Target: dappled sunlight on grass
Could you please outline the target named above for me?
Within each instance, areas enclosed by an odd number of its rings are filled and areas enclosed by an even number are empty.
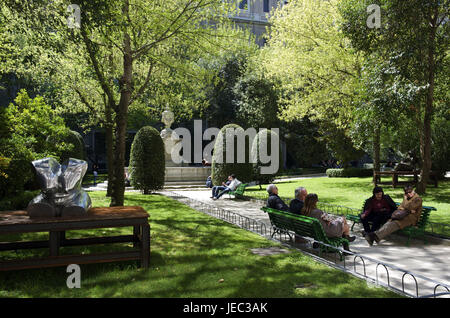
[[[294,193],[296,188],[301,186],[307,188],[308,193],[318,193],[319,201],[327,203],[345,206],[357,209],[361,209],[365,199],[369,198],[372,194],[373,186],[371,177],[363,178],[315,178],[276,182],[281,197],[285,197],[294,198]],[[434,222],[450,224],[450,181],[446,181],[440,181],[437,188],[431,185],[427,186],[427,193],[422,195],[423,201],[423,205],[436,207],[437,211],[431,212],[430,221]],[[395,202],[401,202],[403,199],[403,191],[402,187],[393,188],[390,186],[382,186],[385,193],[391,196]],[[245,194],[250,196],[267,197],[266,185],[263,185],[263,190],[259,190],[259,186],[250,187],[246,190]]]
[[[312,259],[296,251],[290,253],[267,256],[254,255],[250,250],[256,248],[280,246],[274,242],[269,241],[259,236],[196,211],[176,201],[161,195],[142,195],[138,193],[126,193],[126,205],[140,205],[147,210],[150,216],[151,236],[151,245],[150,268],[146,270],[139,269],[136,262],[128,262],[81,265],[82,284],[80,289],[67,289],[66,284],[67,275],[65,267],[0,273],[0,297],[252,297],[396,297],[399,296],[381,288],[367,288],[366,282],[318,263]],[[95,206],[109,206],[109,201],[103,192],[92,192],[91,196]],[[87,252],[100,251],[107,246],[72,247],[74,250]],[[107,234],[131,234],[131,228],[121,228],[110,231],[106,230]],[[78,231],[77,235],[84,236],[92,235],[96,230]],[[314,283],[314,288],[296,288],[310,283]],[[124,243],[115,248],[131,248]]]

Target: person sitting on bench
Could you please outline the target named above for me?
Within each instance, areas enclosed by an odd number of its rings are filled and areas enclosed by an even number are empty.
[[[218,187],[222,190],[220,193],[215,193],[217,194],[212,196],[214,197],[211,199],[215,200],[219,199],[222,195],[228,192],[236,190],[236,189],[241,183],[236,177],[233,173],[229,177],[229,179],[230,183],[223,188],[222,187]]]
[[[228,176],[227,180],[226,182],[222,182],[222,185],[220,186],[213,186],[212,189],[212,196],[209,198],[215,198],[218,194],[221,191],[225,190],[227,186],[231,183],[231,176]]]
[[[278,210],[285,211],[289,211],[289,208],[278,195],[278,189],[275,184],[270,184],[266,189],[269,195],[269,197],[267,201],[267,207]]]
[[[376,231],[384,224],[385,224],[392,214],[392,212],[396,210],[396,205],[389,195],[385,195],[381,187],[375,187],[373,190],[373,196],[365,201],[363,211],[360,215],[360,219],[363,225],[364,229],[362,232],[362,236],[365,236],[367,233]],[[371,222],[372,226],[368,223]]]
[[[317,208],[318,196],[313,193],[306,196],[304,206],[301,212],[304,216],[312,217],[318,219],[322,226],[326,235],[331,238],[334,237],[341,237],[345,238],[350,242],[354,241],[356,237],[354,236],[350,236],[350,227],[347,223],[346,217],[342,216],[334,216],[326,213]],[[348,246],[344,246],[344,249],[348,250]]]
[[[418,194],[414,191],[412,185],[404,186],[404,197],[403,201],[400,205],[397,210],[406,211],[410,211],[406,215],[400,219],[393,220],[397,211],[394,212],[389,220],[379,229],[377,231],[366,234],[365,238],[371,247],[374,241],[378,242],[387,236],[395,232],[408,226],[415,225],[418,221],[420,217],[422,210],[422,200]]]
[[[298,187],[295,191],[295,197],[290,203],[289,209],[291,213],[300,215],[302,209],[304,205],[304,201],[308,193],[307,192],[306,188],[302,187]]]

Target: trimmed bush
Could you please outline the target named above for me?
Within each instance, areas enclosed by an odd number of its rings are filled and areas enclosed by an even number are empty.
[[[70,158],[73,158],[82,160],[86,160],[85,149],[85,145],[84,141],[82,137],[78,132],[71,130],[70,130],[66,136],[62,141],[67,144],[70,145],[69,149],[63,151],[60,157],[60,162],[62,162]]]
[[[230,128],[243,134],[244,130],[239,126],[235,124],[228,124],[223,127],[218,134],[214,146],[214,153],[212,159],[212,165],[211,169],[212,173],[212,180],[214,185],[221,185],[222,182],[226,181],[228,176],[234,173],[239,181],[247,183],[252,180],[253,173],[252,164],[250,161],[249,140],[247,135],[245,139],[245,158],[244,163],[237,163],[238,153],[237,136],[234,134],[234,154],[233,163],[227,163],[226,156],[227,143],[226,132]],[[241,152],[244,149],[240,149]]]
[[[268,129],[260,131],[255,137],[252,144],[252,149],[251,154],[253,159],[252,161],[257,163],[253,163],[253,180],[257,181],[259,185],[264,184],[270,183],[274,180],[275,176],[278,172],[280,164],[282,157],[280,143],[277,150],[278,152],[278,160],[277,165],[273,168],[274,172],[269,174],[261,174],[261,167],[268,167],[274,164],[273,162],[273,155],[269,152],[271,152],[271,135],[279,140],[278,134]],[[262,153],[267,155],[271,157],[272,161],[269,163],[262,163],[260,160],[260,149],[264,149]],[[265,134],[266,138],[265,140],[261,137]]]
[[[142,190],[144,194],[148,194],[156,190],[162,189],[164,185],[165,173],[165,151],[163,141],[158,131],[154,128],[150,126],[145,126],[139,130],[134,139],[131,148],[129,171],[130,175],[130,181],[132,186],[137,189]]]
[[[329,169],[325,170],[328,177],[368,177],[373,176],[373,171],[372,169],[368,169],[358,168],[348,167],[350,168],[345,168]]]
[[[40,192],[41,191],[37,190],[35,191],[24,191],[17,195],[0,200],[0,211],[15,210],[25,210],[32,199],[37,196]]]

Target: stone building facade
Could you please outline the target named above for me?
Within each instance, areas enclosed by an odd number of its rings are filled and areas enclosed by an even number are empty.
[[[236,0],[237,14],[233,15],[231,18],[238,26],[248,28],[256,37],[256,42],[259,46],[263,46],[266,42],[264,36],[266,32],[266,29],[269,25],[268,19],[272,11],[276,9],[278,6],[282,6],[288,2],[285,0]]]

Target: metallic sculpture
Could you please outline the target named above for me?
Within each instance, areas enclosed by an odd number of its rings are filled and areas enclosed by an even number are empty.
[[[60,165],[54,158],[45,158],[32,162],[42,192],[28,204],[27,210],[29,217],[44,217],[73,216],[85,214],[91,206],[91,200],[89,196],[81,187],[81,183],[88,166],[86,161],[71,158]]]

